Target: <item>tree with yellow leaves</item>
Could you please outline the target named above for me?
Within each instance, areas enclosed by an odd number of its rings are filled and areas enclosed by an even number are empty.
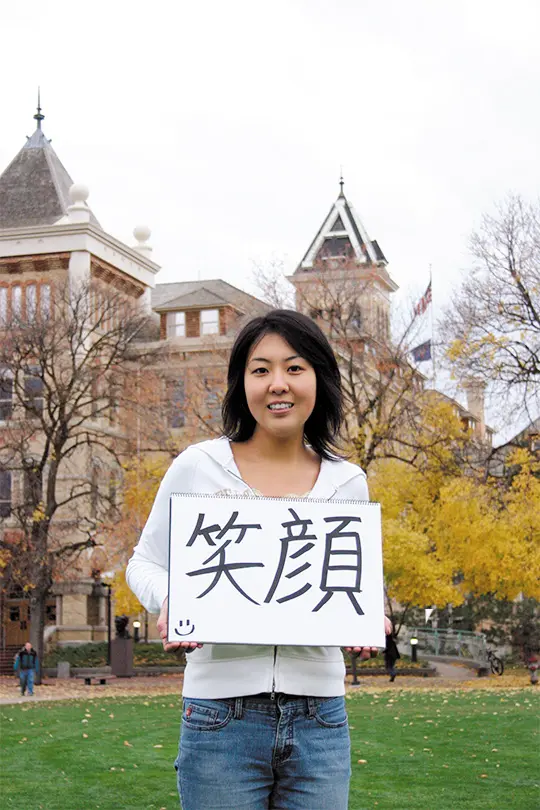
[[[424,466],[416,467],[394,460],[379,462],[371,480],[371,495],[382,502],[385,579],[390,613],[397,602],[402,606],[401,623],[406,620],[407,612],[413,607],[459,605],[468,597],[488,594],[500,600],[512,600],[521,595],[538,599],[540,595],[540,464],[525,450],[518,450],[511,459],[518,469],[511,481],[485,477],[450,463],[450,447],[447,459],[426,457]]]

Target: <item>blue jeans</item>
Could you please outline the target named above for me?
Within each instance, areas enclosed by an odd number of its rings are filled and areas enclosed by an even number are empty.
[[[178,773],[178,787],[183,810],[309,810],[347,810],[350,773],[350,742],[344,697],[324,698],[301,697],[279,694],[273,699],[265,695],[216,700],[184,698],[179,754],[175,763]]]
[[[24,695],[27,688],[28,690],[28,694],[33,696],[34,678],[35,674],[35,670],[32,669],[26,670],[21,669],[19,673],[20,682],[21,690],[21,694]]]

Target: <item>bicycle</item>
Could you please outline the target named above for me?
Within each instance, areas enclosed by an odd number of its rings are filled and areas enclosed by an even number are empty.
[[[502,676],[504,669],[504,664],[502,660],[492,651],[494,650],[487,649],[486,653],[488,662],[490,664],[491,672],[500,676]]]

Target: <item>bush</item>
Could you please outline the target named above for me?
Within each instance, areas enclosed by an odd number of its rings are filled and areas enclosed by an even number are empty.
[[[94,667],[107,666],[107,642],[95,642],[81,645],[56,647],[44,656],[44,667],[56,667],[59,661],[68,661],[72,667]],[[134,645],[134,666],[180,666],[185,664],[185,653],[166,653],[160,644],[138,643]]]
[[[44,667],[55,667],[59,661],[68,661],[72,667],[94,667],[105,666],[107,662],[107,642],[96,642],[74,646],[58,646],[49,651],[44,657]]]

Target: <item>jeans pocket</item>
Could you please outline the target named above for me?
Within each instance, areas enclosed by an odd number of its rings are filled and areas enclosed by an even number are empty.
[[[345,707],[345,701],[343,697],[333,697],[335,698],[318,699],[315,712],[315,718],[318,724],[325,728],[339,728],[347,725],[348,721],[347,713]]]
[[[193,699],[185,698],[183,706],[182,723],[185,728],[198,731],[214,731],[225,727],[229,722],[233,715],[233,706],[229,701]]]

